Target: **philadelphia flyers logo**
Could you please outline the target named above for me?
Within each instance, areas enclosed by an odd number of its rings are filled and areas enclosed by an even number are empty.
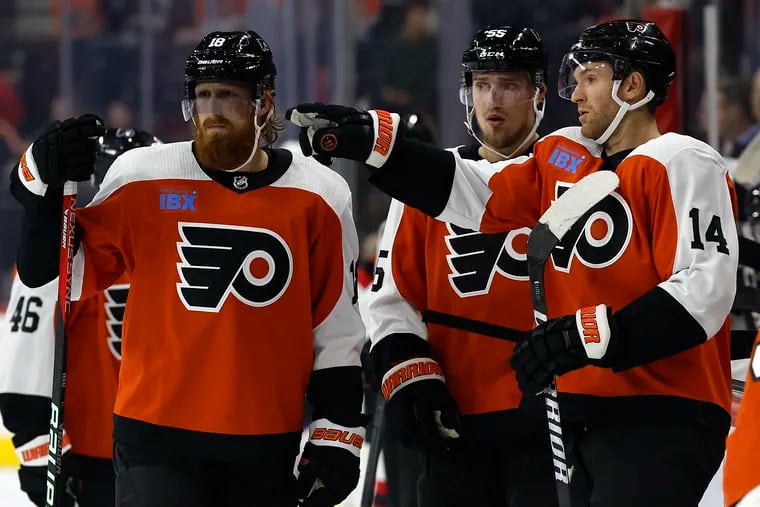
[[[254,307],[262,307],[270,305],[278,300],[288,287],[293,275],[293,260],[291,250],[283,238],[273,231],[261,228],[225,225],[179,222],[178,227],[181,240],[176,243],[181,261],[176,264],[181,281],[176,285],[178,294],[185,307],[192,311],[218,312],[231,294],[242,303]]]
[[[551,256],[554,267],[557,271],[569,272],[574,259],[591,268],[603,268],[616,262],[625,251],[630,241],[633,229],[632,213],[628,204],[618,193],[614,192],[602,200],[569,230],[563,239],[554,249]],[[557,181],[556,196],[558,197],[572,185]]]
[[[497,273],[509,279],[523,281],[528,280],[526,250],[527,238],[531,229],[526,227],[505,233],[493,234],[486,234],[447,224],[450,234],[445,237],[446,244],[450,253],[446,257],[450,270],[448,277],[452,289],[461,297],[466,297],[487,294]]]
[[[104,291],[105,301],[104,305],[107,318],[106,324],[107,330],[107,341],[109,349],[117,360],[121,360],[122,330],[125,310],[130,284],[115,284]]]

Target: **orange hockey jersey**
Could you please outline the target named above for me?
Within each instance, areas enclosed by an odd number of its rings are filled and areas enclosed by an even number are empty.
[[[584,421],[599,421],[610,418],[661,420],[675,417],[728,430],[730,405],[729,331],[727,318],[734,296],[738,257],[737,234],[734,221],[735,199],[724,161],[711,147],[690,137],[669,133],[652,140],[629,152],[615,168],[621,186],[597,205],[594,212],[569,232],[547,262],[545,281],[549,318],[575,313],[578,308],[602,303],[612,308],[619,323],[619,350],[612,368],[590,366],[565,374],[557,380],[558,389],[570,403],[563,404],[563,416]],[[503,163],[496,174],[487,164],[455,157],[450,194],[437,201],[446,204],[437,218],[467,228],[494,233],[516,229],[535,219],[567,188],[586,175],[605,167],[601,146],[581,136],[579,127],[567,127],[539,140],[532,155]]]
[[[111,285],[122,271],[130,278],[130,304],[124,318],[121,368],[115,408],[114,439],[125,444],[160,447],[175,453],[230,461],[253,460],[275,450],[284,460],[297,453],[303,418],[304,397],[313,371],[347,367],[358,368],[364,329],[356,307],[355,271],[358,247],[348,186],[336,173],[305,157],[282,150],[269,150],[270,167],[258,173],[227,173],[203,170],[196,162],[190,141],[134,149],[116,159],[92,203],[78,212],[83,244],[75,258],[75,295],[81,286],[82,298]],[[335,388],[330,396],[339,398],[346,394]]]
[[[395,333],[411,333],[429,341],[435,359],[443,368],[449,389],[463,415],[481,414],[515,408],[519,405],[521,394],[508,361],[515,343],[437,323],[431,312],[444,315],[446,319],[462,317],[480,323],[527,331],[533,326],[530,292],[525,261],[526,242],[530,229],[526,227],[500,234],[485,234],[460,228],[428,217],[419,211],[392,200],[377,261],[381,273],[376,278],[369,304],[368,332],[374,344]]]
[[[760,333],[758,333],[750,363],[743,397],[737,417],[736,428],[728,438],[723,485],[726,507],[734,507],[740,500],[745,499],[749,507],[760,505],[760,433],[757,422],[760,411],[760,347]]]
[[[73,451],[79,454],[108,459],[112,459],[113,443],[112,433],[113,423],[113,409],[116,395],[121,355],[121,328],[129,287],[122,276],[115,284],[87,299],[73,302],[67,326],[68,340],[67,363],[67,387],[65,397],[64,425],[71,438]]]

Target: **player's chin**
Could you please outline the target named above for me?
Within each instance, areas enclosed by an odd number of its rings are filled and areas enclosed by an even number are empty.
[[[583,137],[590,139],[596,139],[603,133],[596,126],[587,122],[582,124],[581,125],[581,133]]]
[[[511,132],[500,131],[496,131],[492,130],[491,132],[487,133],[483,136],[483,141],[489,146],[498,150],[505,146],[509,145],[511,139],[515,137]]]

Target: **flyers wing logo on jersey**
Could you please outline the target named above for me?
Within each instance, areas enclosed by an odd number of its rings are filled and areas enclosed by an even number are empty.
[[[505,233],[495,234],[486,234],[447,224],[450,234],[444,238],[450,253],[446,258],[451,270],[448,277],[453,290],[461,297],[469,297],[488,293],[495,274],[498,272],[511,280],[528,280],[525,247],[530,229],[526,227]],[[516,248],[515,241],[522,239],[523,248]]]
[[[602,268],[613,264],[625,251],[630,241],[633,229],[633,221],[630,206],[619,194],[613,192],[597,204],[590,212],[586,220],[580,220],[569,230],[564,238],[554,249],[551,256],[555,269],[562,272],[569,272],[574,257],[578,259],[583,265],[594,268]],[[558,197],[571,186],[565,183],[557,182],[556,193]]]
[[[122,327],[129,288],[129,284],[115,284],[104,291],[105,299],[104,304],[107,318],[106,325],[108,333],[107,337],[109,349],[117,360],[121,360]]]
[[[179,222],[178,227],[182,241],[176,242],[181,262],[176,263],[181,282],[176,284],[178,294],[187,309],[195,311],[218,312],[231,292],[240,301],[250,306],[260,307],[272,304],[283,294],[291,281],[293,270],[292,252],[283,238],[273,231],[260,228],[226,225]]]

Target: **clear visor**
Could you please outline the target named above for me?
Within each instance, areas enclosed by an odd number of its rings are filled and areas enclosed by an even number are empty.
[[[221,97],[213,96],[207,96],[191,99],[183,99],[182,104],[183,117],[185,121],[189,121],[198,114],[217,115],[229,118],[249,118],[256,107],[255,102],[239,96],[225,96]]]
[[[460,99],[462,103],[469,106],[473,106],[476,99],[478,103],[490,108],[503,107],[509,107],[532,101],[534,89],[529,83],[514,82],[510,81],[506,82],[497,82],[479,81],[475,80],[471,86],[463,86],[460,90]]]
[[[599,78],[598,74],[614,76],[615,71],[614,66],[610,61],[610,55],[605,53],[584,52],[580,53],[571,52],[564,56],[559,70],[558,89],[559,96],[570,101],[572,95],[579,83],[595,78]]]

